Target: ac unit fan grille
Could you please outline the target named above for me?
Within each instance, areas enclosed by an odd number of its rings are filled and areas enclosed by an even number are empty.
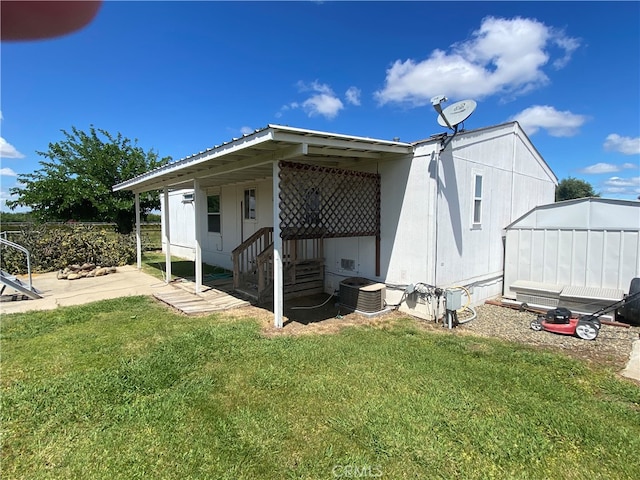
[[[379,283],[375,283],[367,279],[356,277],[351,277],[340,282],[339,294],[340,296],[340,304],[347,309],[367,313],[375,313],[384,310],[384,304],[386,289],[384,284]]]

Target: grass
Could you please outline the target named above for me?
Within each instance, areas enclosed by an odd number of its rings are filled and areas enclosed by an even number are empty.
[[[142,271],[163,280],[166,274],[166,258],[165,254],[159,251],[145,251],[142,255]],[[176,257],[172,257],[171,266],[172,278],[195,278],[195,263],[190,260],[186,260]],[[222,268],[203,263],[203,275],[206,281],[207,276],[211,277],[224,275],[229,277],[233,273]]]
[[[561,479],[640,478],[640,388],[614,377],[611,373],[562,356],[497,341],[421,331],[408,318],[378,327],[353,327],[336,334],[264,337],[256,320],[233,320],[217,315],[193,318],[178,316],[146,297],[130,297],[46,312],[6,315],[2,317],[1,352],[2,478],[180,479],[363,478],[548,478]]]

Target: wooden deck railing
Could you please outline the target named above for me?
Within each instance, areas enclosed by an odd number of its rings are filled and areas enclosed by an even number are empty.
[[[260,301],[270,292],[273,286],[273,229],[265,226],[232,251],[234,274],[234,288],[238,289],[250,282],[257,284],[257,296]],[[282,247],[282,257],[285,281],[285,285],[296,284],[297,265],[306,262],[316,261],[321,263],[324,261],[323,244],[322,239],[299,239],[295,240],[284,240]]]
[[[233,270],[234,288],[239,288],[241,284],[245,281],[247,276],[257,274],[257,257],[266,248],[273,243],[273,227],[264,227],[257,231],[232,251]]]

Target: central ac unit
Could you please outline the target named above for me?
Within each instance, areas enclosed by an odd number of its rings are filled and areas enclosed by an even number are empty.
[[[376,283],[364,278],[358,277],[350,277],[340,282],[339,291],[340,305],[350,310],[368,313],[375,313],[384,310],[384,306],[386,290],[384,283]]]

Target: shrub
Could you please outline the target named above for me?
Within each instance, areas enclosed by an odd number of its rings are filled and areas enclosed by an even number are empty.
[[[131,263],[135,260],[136,252],[135,236],[131,234],[119,234],[115,232],[113,227],[109,225],[49,225],[27,225],[18,232],[9,235],[9,240],[24,247],[30,252],[31,268],[33,272],[46,272],[58,270],[73,264],[93,263],[97,265],[108,266],[119,266]],[[12,273],[27,273],[26,256],[22,252],[2,245],[0,263],[2,270]]]

